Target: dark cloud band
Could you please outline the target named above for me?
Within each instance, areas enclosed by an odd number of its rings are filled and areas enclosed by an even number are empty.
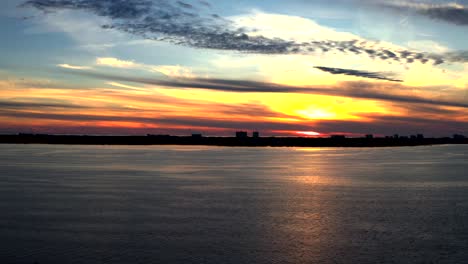
[[[34,8],[47,12],[66,9],[73,10],[82,10],[111,19],[110,24],[101,26],[110,29],[114,29],[143,37],[149,39],[158,40],[197,48],[235,51],[251,53],[270,54],[293,54],[297,53],[306,54],[336,52],[365,55],[373,59],[409,64],[416,62],[439,64],[449,61],[459,61],[465,59],[461,57],[448,56],[402,50],[391,50],[380,47],[378,43],[359,40],[339,41],[322,41],[300,42],[291,41],[279,38],[269,38],[262,36],[250,36],[246,29],[236,27],[232,22],[218,15],[199,10],[209,9],[209,3],[202,1],[188,3],[182,1],[148,0],[28,0],[21,6]]]
[[[271,83],[240,80],[210,79],[204,78],[159,79],[134,77],[101,73],[80,71],[72,73],[80,75],[100,79],[145,84],[169,88],[188,89],[203,89],[217,91],[251,93],[291,93],[314,94],[346,97],[397,102],[423,104],[455,107],[468,108],[468,103],[453,101],[432,99],[415,96],[392,93],[391,87],[399,90],[407,88],[403,86],[394,84],[389,84],[383,87],[386,88],[376,87],[369,83],[361,82],[347,83],[343,83],[335,87],[290,86]]]
[[[374,79],[390,81],[397,82],[402,82],[402,80],[393,78],[391,74],[387,74],[379,72],[375,72],[363,71],[348,69],[335,68],[325,67],[317,66],[319,67],[314,67],[322,71],[327,72],[332,74],[345,75],[360,77]]]
[[[451,3],[433,3],[425,1],[410,1],[406,2],[388,1],[381,1],[377,3],[381,6],[403,11],[409,10],[421,15],[428,17],[432,19],[438,20],[457,25],[464,26],[468,26],[468,8],[466,5]]]

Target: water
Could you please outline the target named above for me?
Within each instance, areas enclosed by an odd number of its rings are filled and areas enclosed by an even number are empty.
[[[468,146],[439,146],[400,148],[335,148],[313,149],[287,148],[235,148],[213,147],[148,146],[135,147],[113,146],[0,145],[0,263],[282,263],[468,263]]]

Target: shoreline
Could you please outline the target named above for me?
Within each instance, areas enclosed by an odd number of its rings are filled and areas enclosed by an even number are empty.
[[[392,137],[380,138],[317,138],[295,137],[246,137],[242,138],[236,137],[204,137],[182,136],[157,135],[137,136],[100,136],[78,135],[54,135],[32,134],[21,134],[17,135],[0,135],[0,144],[35,144],[66,145],[168,145],[220,146],[233,147],[394,147],[435,145],[458,144],[468,144],[468,138],[408,138],[404,137],[396,138]]]

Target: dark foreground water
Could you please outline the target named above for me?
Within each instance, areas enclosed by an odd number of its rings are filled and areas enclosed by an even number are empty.
[[[145,147],[97,146],[0,145],[0,263],[213,263],[468,263],[468,146],[444,146],[401,148],[349,149],[241,148],[158,146]]]

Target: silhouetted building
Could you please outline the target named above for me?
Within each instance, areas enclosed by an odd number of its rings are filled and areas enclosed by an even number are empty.
[[[466,137],[464,135],[454,134],[453,137],[455,139],[465,139]]]
[[[417,139],[424,139],[424,135],[422,134],[418,134],[416,135]]]
[[[399,134],[395,134],[393,137],[393,138],[398,139],[399,138]]]
[[[375,137],[371,134],[368,134],[364,137],[367,139],[372,139]]]
[[[244,131],[237,131],[236,134],[236,138],[246,138],[248,137],[248,133]]]
[[[258,131],[254,131],[252,135],[254,139],[255,138],[259,138],[260,136],[259,132]]]

